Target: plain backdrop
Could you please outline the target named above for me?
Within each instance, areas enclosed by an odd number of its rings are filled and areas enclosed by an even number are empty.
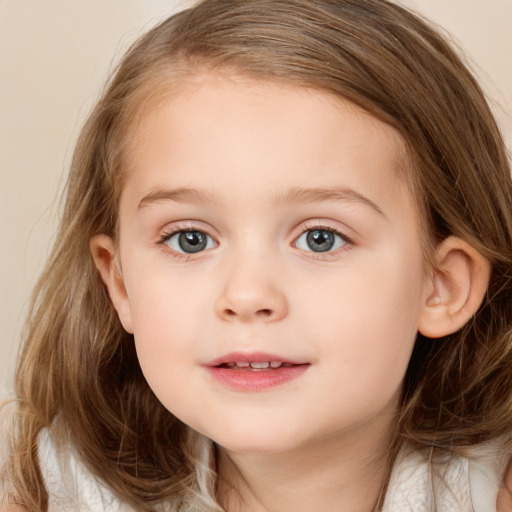
[[[0,326],[0,394],[10,392],[15,359],[20,341],[20,332],[31,290],[48,254],[55,231],[59,210],[59,195],[76,138],[83,120],[94,103],[108,74],[130,43],[157,22],[193,2],[189,0],[0,0]],[[402,0],[403,4],[414,8],[449,31],[467,56],[489,96],[509,147],[512,146],[512,0]]]

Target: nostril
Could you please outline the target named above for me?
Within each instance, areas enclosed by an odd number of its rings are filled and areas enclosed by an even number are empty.
[[[261,309],[256,313],[262,316],[270,316],[272,313],[273,312],[269,309]]]
[[[236,315],[235,311],[234,311],[230,309],[225,309],[225,314],[228,316],[236,316]]]

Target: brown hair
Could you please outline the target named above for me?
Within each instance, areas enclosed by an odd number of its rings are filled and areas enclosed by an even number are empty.
[[[503,140],[480,87],[456,53],[439,33],[411,12],[387,0],[206,0],[156,26],[130,49],[86,124],[77,145],[68,182],[65,209],[52,256],[36,288],[16,378],[18,406],[9,476],[28,509],[46,511],[47,497],[37,462],[37,437],[42,428],[51,428],[57,437],[69,439],[92,472],[100,477],[120,498],[142,511],[155,510],[164,499],[176,504],[174,510],[184,510],[194,494],[205,511],[215,508],[210,495],[215,480],[208,481],[207,455],[199,455],[195,444],[187,441],[188,429],[159,403],[145,381],[138,364],[131,336],[122,329],[90,256],[88,244],[92,235],[103,232],[115,237],[124,141],[144,103],[172,81],[202,69],[233,70],[248,77],[320,89],[348,99],[401,132],[410,162],[406,169],[432,240],[441,240],[451,233],[464,239],[492,262],[492,274],[486,298],[479,311],[461,331],[444,338],[430,341],[419,334],[405,381],[396,445],[406,440],[414,447],[436,447],[451,451],[505,435],[508,442],[512,428],[512,332],[512,190],[509,166]]]

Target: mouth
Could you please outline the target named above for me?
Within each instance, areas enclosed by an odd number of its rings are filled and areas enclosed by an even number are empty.
[[[297,365],[293,363],[278,361],[253,362],[243,361],[232,362],[222,363],[216,367],[231,369],[232,370],[267,371],[271,371],[282,367],[289,368]]]
[[[215,380],[228,388],[239,391],[260,391],[282,385],[301,376],[309,367],[311,363],[287,359],[274,355],[258,353],[250,354],[233,353],[221,357],[209,362],[205,366]]]

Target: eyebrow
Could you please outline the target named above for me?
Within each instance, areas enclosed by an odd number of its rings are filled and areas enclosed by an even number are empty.
[[[303,188],[295,187],[276,197],[276,203],[281,204],[316,203],[326,201],[347,201],[360,203],[370,208],[382,216],[387,217],[382,209],[374,202],[365,196],[349,188]],[[176,189],[155,189],[143,197],[139,203],[138,209],[146,207],[156,202],[165,201],[171,201],[181,203],[202,203],[209,204],[217,202],[215,195],[209,192],[199,190],[192,188],[183,187]]]
[[[386,217],[384,211],[374,202],[365,196],[349,188],[341,187],[343,188],[293,188],[278,198],[278,202],[290,203],[294,204],[304,202],[311,203],[327,201],[349,201],[363,204],[369,207],[382,216]]]
[[[165,201],[170,201],[182,203],[211,203],[215,202],[215,198],[213,194],[195,189],[191,188],[187,188],[172,189],[155,189],[143,197],[139,203],[138,208],[140,209],[150,205],[156,202]]]

